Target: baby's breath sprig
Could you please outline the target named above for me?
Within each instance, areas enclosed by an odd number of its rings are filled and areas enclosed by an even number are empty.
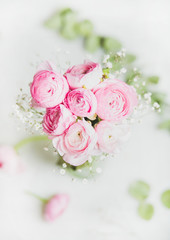
[[[21,122],[25,124],[24,125],[26,128],[30,133],[34,133],[35,131],[43,135],[42,126],[43,117],[45,113],[44,109],[43,109],[32,107],[32,99],[30,95],[22,92],[24,91],[21,88],[19,93],[16,100],[16,104],[14,106],[14,111],[13,115],[20,119]]]

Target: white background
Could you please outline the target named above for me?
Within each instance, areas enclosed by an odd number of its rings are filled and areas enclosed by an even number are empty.
[[[0,239],[5,240],[66,240],[91,239],[118,240],[137,239],[170,240],[170,212],[161,205],[160,196],[163,191],[170,187],[170,134],[155,129],[159,119],[156,115],[151,113],[143,119],[142,123],[135,126],[131,139],[118,158],[105,164],[102,175],[84,185],[81,181],[73,182],[70,176],[61,176],[54,168],[54,160],[49,154],[38,151],[41,145],[31,145],[24,148],[21,153],[25,170],[20,176],[10,176],[0,173]],[[58,48],[71,52],[69,58],[73,64],[84,61],[85,53],[82,48],[81,39],[71,42],[63,40],[55,32],[45,29],[42,24],[57,8],[67,6],[77,9],[81,18],[89,18],[94,22],[96,31],[100,34],[114,36],[121,39],[126,49],[138,55],[139,59],[138,64],[147,74],[157,74],[162,78],[159,87],[170,96],[170,62],[169,58],[170,52],[170,0],[101,0],[64,0],[60,1],[54,0],[0,0],[0,117],[0,142],[13,144],[26,135],[23,129],[17,133],[16,122],[9,115],[12,110],[19,88],[27,89],[34,73],[37,62],[49,59],[60,60],[60,53],[56,59]],[[65,214],[55,222],[51,224],[45,222],[42,217],[41,210],[41,204],[35,199],[25,194],[26,189],[46,197],[58,192],[65,192],[70,194],[71,202]],[[151,194],[149,200],[155,207],[155,214],[152,220],[147,222],[139,218],[136,213],[137,203],[127,194],[127,188],[132,181],[139,178],[151,184]]]

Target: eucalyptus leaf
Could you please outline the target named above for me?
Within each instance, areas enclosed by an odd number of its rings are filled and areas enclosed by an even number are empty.
[[[149,220],[153,217],[154,213],[154,209],[153,205],[149,204],[150,203],[141,202],[139,205],[138,209],[138,213],[139,215],[142,219]]]
[[[62,36],[63,37],[69,40],[72,40],[76,38],[77,37],[77,33],[75,27],[75,25],[71,23],[72,24],[68,24],[61,27],[60,33]]]
[[[75,24],[77,21],[77,14],[76,12],[69,8],[66,8],[60,11],[61,23],[62,21],[62,26],[65,25]]]
[[[150,186],[145,182],[141,181],[137,181],[133,183],[132,183],[129,188],[129,194],[134,198],[140,201],[144,200],[149,196],[150,192]]]
[[[169,119],[165,121],[164,121],[161,123],[160,123],[158,127],[161,129],[168,130],[170,131],[170,119]]]
[[[136,56],[132,54],[126,54],[125,60],[127,64],[131,64],[132,63],[136,60]]]
[[[170,208],[170,190],[168,190],[164,192],[163,193],[161,197],[161,200],[164,206],[168,208]]]
[[[93,30],[93,25],[91,21],[87,20],[84,20],[76,24],[76,29],[78,34],[84,37],[86,37],[92,34]]]
[[[100,37],[95,35],[90,35],[89,37],[85,38],[84,46],[86,50],[92,53],[93,53],[99,49],[100,45]]]
[[[47,28],[55,30],[59,30],[61,26],[61,18],[59,13],[58,12],[56,13],[52,16],[46,21],[45,22],[44,24]]]
[[[147,83],[152,84],[158,84],[159,82],[159,77],[157,76],[151,76],[147,78]]]
[[[151,95],[152,101],[152,105],[155,101],[156,102],[162,107],[165,103],[165,100],[166,94],[165,94],[161,92],[152,92],[152,97]]]
[[[122,44],[116,39],[109,37],[104,37],[102,40],[102,45],[103,49],[107,52],[115,52],[119,51],[122,47]]]

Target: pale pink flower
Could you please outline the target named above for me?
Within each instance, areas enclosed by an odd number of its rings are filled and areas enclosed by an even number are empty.
[[[97,100],[97,114],[101,119],[111,121],[117,122],[122,120],[123,119],[128,117],[133,111],[135,106],[137,106],[138,102],[137,94],[134,88],[133,87],[128,85],[124,82],[120,80],[112,79],[108,79],[101,83],[96,86],[93,90]]]
[[[58,194],[52,197],[52,198],[48,200],[47,204],[45,206],[44,212],[44,216],[47,221],[53,221],[63,214],[63,213],[67,207],[69,202],[69,196],[66,194]]]
[[[88,89],[91,89],[101,81],[102,75],[102,69],[100,64],[92,62],[85,62],[84,64],[76,65],[70,68],[66,71],[65,76],[69,84],[71,89],[79,88],[84,87]]]
[[[71,113],[69,109],[68,109],[63,105],[61,104],[56,107],[47,109],[46,113],[43,119],[43,129],[46,134],[47,132],[47,135],[55,136],[63,134],[66,129],[76,121],[76,116],[75,116]]]
[[[70,126],[66,132],[64,134],[53,139],[53,145],[57,150],[61,156],[63,156],[64,161],[65,161],[72,165],[76,166],[81,165],[87,161],[89,156],[91,155],[93,151],[97,141],[97,135],[94,129],[91,125],[91,124],[84,120],[79,120],[79,121]]]
[[[119,124],[115,125],[113,122],[105,121],[100,121],[95,128],[98,137],[97,146],[98,144],[98,148],[101,152],[110,153],[117,153],[124,142],[125,142],[129,139],[130,133],[130,127],[127,125]]]
[[[63,76],[59,73],[58,73],[54,70],[53,69],[50,64],[46,65],[48,64],[44,65],[45,70],[42,70],[42,68],[43,64],[40,69],[34,76],[33,81],[31,84],[30,89],[32,97],[39,107],[48,108],[54,107],[61,103],[64,99],[66,95],[69,90],[69,87],[67,81],[64,76]]]
[[[21,164],[20,159],[14,148],[11,146],[5,145],[1,145],[0,148],[0,172],[1,170],[3,171],[12,174],[19,173],[22,169],[22,168]]]
[[[96,111],[97,107],[97,101],[95,96],[89,89],[79,88],[69,92],[66,96],[64,103],[70,110],[71,112],[80,117],[90,117],[94,115]]]

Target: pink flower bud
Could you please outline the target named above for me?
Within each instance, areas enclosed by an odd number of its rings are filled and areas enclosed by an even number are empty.
[[[21,169],[21,165],[19,157],[16,152],[14,148],[10,146],[6,145],[1,145],[0,148],[0,171],[2,170],[11,174],[19,173]]]
[[[66,208],[67,208],[69,201],[69,196],[66,194],[58,194],[54,196],[47,202],[46,206],[45,204],[44,216],[47,221],[53,221],[61,215],[62,215]]]

